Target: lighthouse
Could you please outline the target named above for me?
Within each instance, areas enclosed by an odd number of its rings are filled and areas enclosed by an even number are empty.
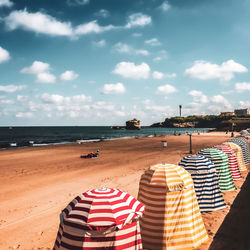
[[[181,118],[181,113],[182,105],[179,105],[179,115]]]

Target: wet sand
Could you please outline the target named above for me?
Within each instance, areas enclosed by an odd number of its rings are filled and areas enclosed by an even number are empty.
[[[103,187],[114,187],[124,190],[137,198],[140,176],[150,165],[160,163],[170,163],[177,164],[181,158],[189,154],[189,135],[173,136],[132,139],[126,139],[80,144],[73,144],[16,149],[4,150],[0,152],[0,249],[52,249],[58,228],[60,211],[78,194],[92,188]],[[245,210],[246,206],[250,207],[250,198],[244,199],[240,186],[249,191],[249,176],[243,186],[247,173],[244,173],[244,179],[236,182],[237,190],[224,193],[224,195],[228,208],[203,215],[204,222],[210,239],[207,243],[202,245],[199,249],[208,249],[211,243],[211,249],[220,249],[217,244],[221,244],[221,240],[231,246],[235,243],[235,238],[230,235],[234,229],[248,231],[249,227],[247,220],[237,219],[227,221],[235,212],[249,217],[249,210]],[[192,135],[193,153],[197,153],[200,149],[222,143],[230,139],[230,135],[218,132]],[[87,154],[100,148],[100,156],[96,159],[81,159],[80,155]],[[163,149],[161,141],[167,139],[168,147]],[[249,239],[243,235],[242,239],[247,242],[249,248]],[[228,228],[232,223],[236,225],[233,229]],[[248,228],[242,229],[239,225],[240,224],[244,227],[247,223]],[[243,204],[237,200],[244,200]]]

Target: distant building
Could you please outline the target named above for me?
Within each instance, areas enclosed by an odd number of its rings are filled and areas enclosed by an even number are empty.
[[[220,115],[234,115],[236,113],[232,112],[221,112]]]
[[[235,115],[249,115],[250,113],[250,109],[246,108],[247,109],[235,109],[234,111]]]

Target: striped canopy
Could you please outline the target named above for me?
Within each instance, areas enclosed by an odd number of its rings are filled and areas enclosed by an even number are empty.
[[[249,156],[248,147],[246,142],[240,138],[235,138],[229,141],[232,142],[240,146],[242,150],[243,158],[245,165],[248,165],[248,161],[250,157]]]
[[[233,181],[229,167],[228,160],[228,158],[226,154],[220,150],[215,148],[204,148],[206,149],[202,149],[198,154],[202,155],[207,158],[213,162],[216,168],[216,172],[219,180],[219,185],[222,192],[225,191],[235,190],[235,186]]]
[[[232,142],[224,142],[223,145],[225,145],[229,147],[235,152],[238,165],[240,171],[247,171],[247,169],[243,160],[242,150],[240,146]]]
[[[249,139],[248,139],[244,137],[238,137],[240,138],[246,142],[248,149],[249,154],[250,152],[250,143]]]
[[[215,210],[222,209],[226,207],[218,182],[218,178],[216,173],[216,169],[213,163],[208,159],[201,155],[192,155],[184,157],[180,162],[179,165],[183,167],[190,173],[193,180],[197,198],[201,212],[210,212]]]
[[[239,170],[235,153],[234,152],[231,148],[225,145],[221,144],[222,145],[215,145],[214,147],[222,151],[227,154],[228,157],[228,161],[231,173],[233,180],[238,180],[242,178],[242,177]]]
[[[138,199],[144,204],[145,208],[144,216],[140,219],[141,225],[143,247],[146,249],[167,249],[171,250],[178,249],[194,249],[207,240],[208,238],[200,212],[191,176],[187,171],[180,166],[169,164],[159,164],[150,167],[141,177],[139,189]]]
[[[104,188],[100,189],[93,189],[79,195],[63,210],[60,216],[61,221],[58,233],[54,247],[54,249],[120,249],[126,249],[130,248],[135,249],[142,249],[140,229],[138,219],[144,213],[144,206],[134,198],[128,194],[118,189],[108,188]]]

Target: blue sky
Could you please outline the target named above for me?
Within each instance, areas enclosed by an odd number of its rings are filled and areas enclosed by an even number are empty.
[[[218,114],[222,111],[232,111],[236,108],[250,108],[250,63],[249,59],[250,43],[250,0],[218,0],[172,0],[166,1],[156,0],[47,0],[25,1],[21,0],[0,0],[0,116],[1,126],[33,125],[124,125],[127,119],[139,118],[144,126],[164,120],[165,118],[178,115],[178,105],[182,104],[184,116],[191,115]]]

